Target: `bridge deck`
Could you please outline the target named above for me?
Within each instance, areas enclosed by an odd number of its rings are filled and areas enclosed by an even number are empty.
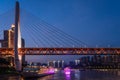
[[[19,54],[24,55],[92,55],[96,54],[99,55],[97,54],[109,55],[107,54],[115,55],[119,55],[120,53],[120,48],[20,48],[18,49],[19,53]],[[14,49],[12,48],[0,48],[0,54],[3,55],[14,55],[13,52],[14,54]]]

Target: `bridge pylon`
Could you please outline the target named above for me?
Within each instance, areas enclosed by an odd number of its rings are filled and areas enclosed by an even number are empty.
[[[22,67],[22,62],[21,64],[22,60],[22,58],[21,60],[22,56],[23,55],[19,55],[18,48],[21,48],[21,39],[20,26],[20,8],[19,3],[20,2],[16,1],[15,12],[15,27],[14,40],[14,57],[15,67],[17,71],[21,71]]]

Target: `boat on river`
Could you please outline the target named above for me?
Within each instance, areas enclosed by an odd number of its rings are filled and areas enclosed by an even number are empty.
[[[41,77],[54,74],[55,73],[55,69],[52,67],[43,67],[38,70],[38,68],[36,69],[35,67],[34,69],[30,68],[25,68],[21,74],[24,78],[30,78]]]

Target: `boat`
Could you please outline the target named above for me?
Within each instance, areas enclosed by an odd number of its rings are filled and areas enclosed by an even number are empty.
[[[42,67],[38,70],[29,68],[24,69],[24,71],[20,74],[25,78],[34,78],[41,77],[49,75],[53,75],[55,73],[55,69],[52,67]]]
[[[69,67],[65,67],[67,68],[64,68],[64,73],[67,75],[71,74],[71,69]]]

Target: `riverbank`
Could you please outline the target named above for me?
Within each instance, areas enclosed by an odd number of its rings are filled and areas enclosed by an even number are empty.
[[[11,72],[2,72],[1,71],[0,76],[8,75],[12,76],[13,74],[13,76],[18,75],[16,76],[20,75],[20,73],[15,71]]]
[[[55,74],[53,73],[47,73],[39,74],[35,72],[25,72],[21,73],[21,76],[24,78],[37,78],[46,76]]]
[[[20,80],[22,80],[22,78],[21,75],[18,73],[3,73],[5,74],[1,73],[0,76],[0,80],[18,80],[15,78],[21,78]]]
[[[48,73],[40,74],[33,72],[19,72],[21,73],[15,72],[17,73],[5,73],[7,74],[3,73],[5,74],[0,74],[0,80],[3,78],[6,80],[9,80],[7,79],[11,77],[14,78],[15,77],[20,78],[24,80],[25,78],[25,80],[28,79],[39,78],[44,77],[49,75],[53,75],[55,73]]]

